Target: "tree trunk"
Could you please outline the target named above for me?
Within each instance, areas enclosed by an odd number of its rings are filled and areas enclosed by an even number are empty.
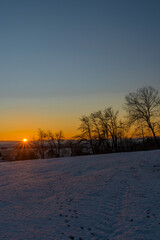
[[[159,147],[159,143],[158,143],[156,135],[154,130],[151,124],[152,123],[148,123],[150,129],[151,129],[154,139],[156,147]]]

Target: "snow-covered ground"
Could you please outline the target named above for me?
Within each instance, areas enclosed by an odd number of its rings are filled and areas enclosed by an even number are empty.
[[[6,162],[0,163],[0,239],[15,240],[31,239],[40,240],[59,240],[63,239],[88,240],[92,239],[107,240],[160,240],[160,151],[155,151],[101,155],[79,157],[55,159],[19,161],[20,162]]]

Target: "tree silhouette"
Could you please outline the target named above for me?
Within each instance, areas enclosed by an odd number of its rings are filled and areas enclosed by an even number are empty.
[[[130,123],[132,123],[140,121],[146,124],[146,125],[150,130],[154,138],[157,147],[158,143],[156,135],[156,128],[157,126],[156,117],[158,117],[160,108],[160,101],[159,92],[155,89],[150,86],[148,87],[139,88],[136,92],[130,92],[125,98],[125,108],[128,114],[128,118]]]

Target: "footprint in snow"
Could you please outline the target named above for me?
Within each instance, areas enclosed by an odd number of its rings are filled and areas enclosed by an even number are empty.
[[[70,239],[74,240],[75,239],[74,236],[70,236]]]

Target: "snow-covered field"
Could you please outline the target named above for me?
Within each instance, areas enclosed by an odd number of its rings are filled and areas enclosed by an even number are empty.
[[[0,239],[15,240],[31,239],[40,240],[59,240],[63,239],[88,240],[92,239],[107,240],[160,240],[160,151],[149,151],[147,152],[125,153],[101,155],[67,158],[11,162],[4,162],[0,163]]]

